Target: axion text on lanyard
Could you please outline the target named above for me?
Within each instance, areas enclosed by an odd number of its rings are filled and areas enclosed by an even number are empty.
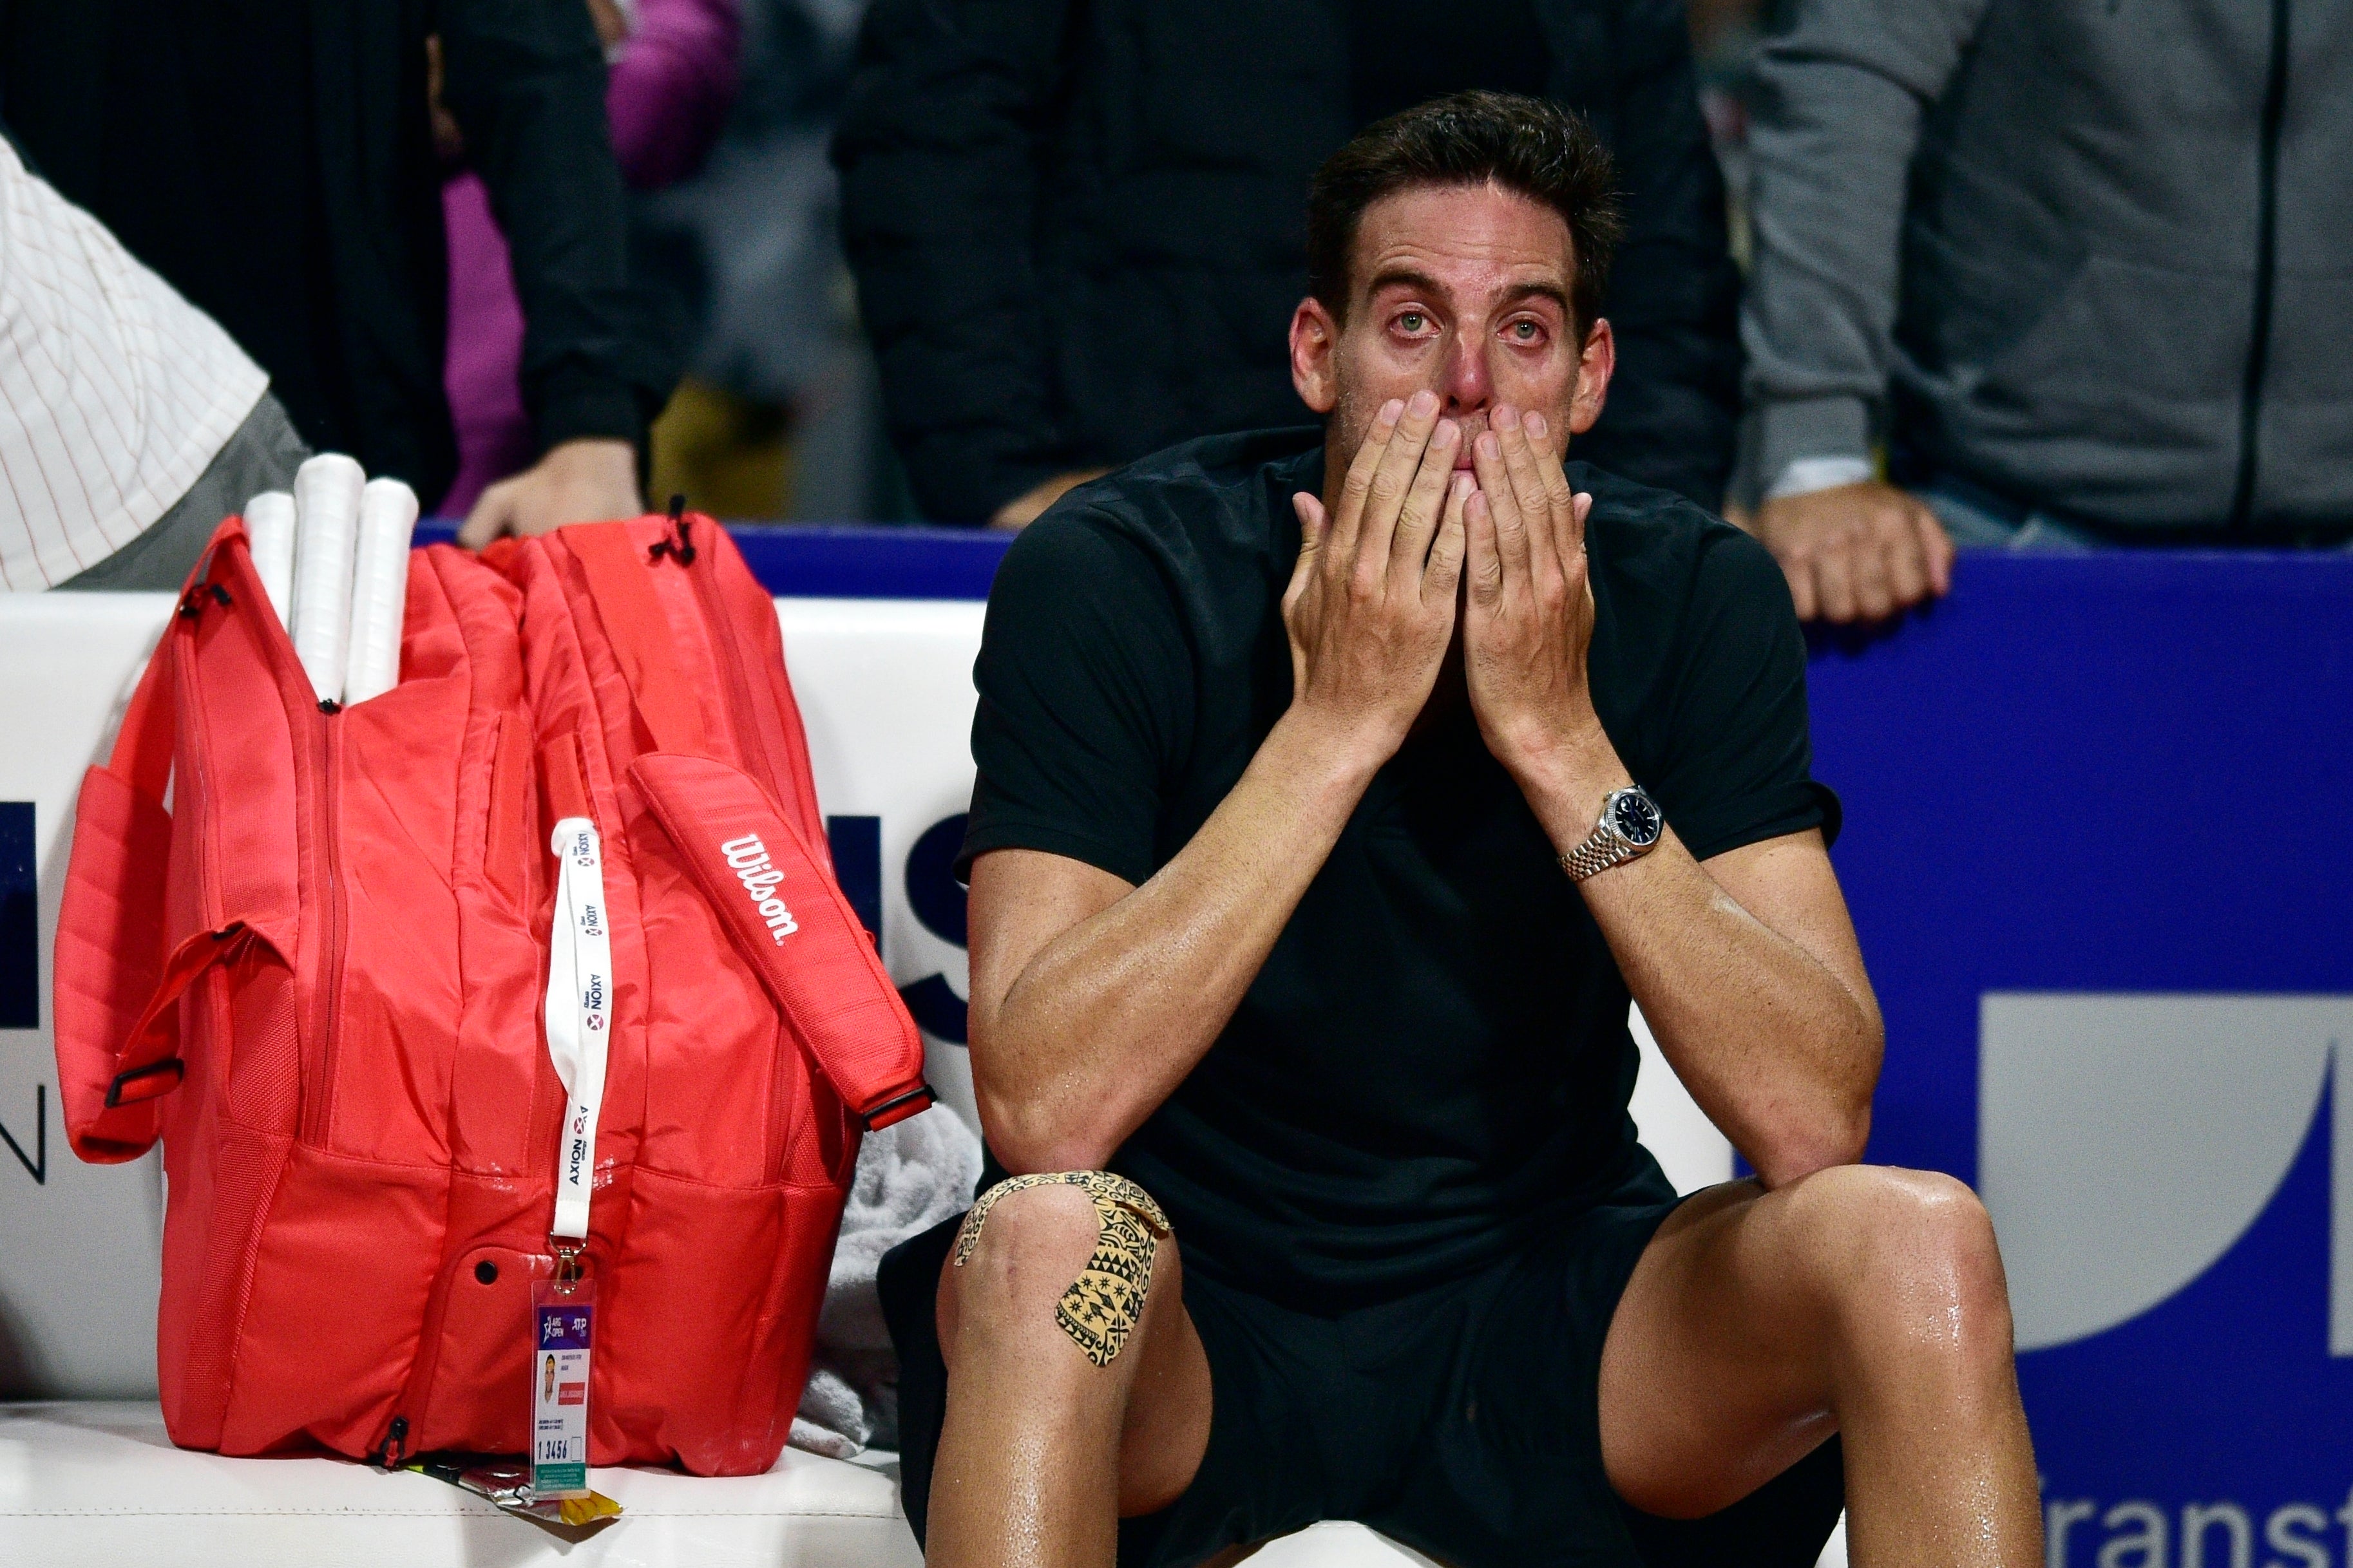
[[[551,1232],[559,1252],[575,1254],[586,1237],[595,1175],[596,1131],[607,1071],[613,990],[610,936],[601,868],[601,843],[596,826],[586,817],[566,817],[556,825],[551,845],[559,865],[544,1015],[549,1054],[567,1096]]]

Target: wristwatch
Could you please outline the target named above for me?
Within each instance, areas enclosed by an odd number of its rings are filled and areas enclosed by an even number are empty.
[[[1590,835],[1575,848],[1558,858],[1565,871],[1578,883],[1604,870],[1645,855],[1657,846],[1663,832],[1664,819],[1653,800],[1638,785],[1617,789],[1605,797],[1599,820]]]

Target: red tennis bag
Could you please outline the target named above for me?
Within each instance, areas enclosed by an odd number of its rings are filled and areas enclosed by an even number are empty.
[[[643,858],[614,797],[588,794],[609,759],[575,709],[535,705],[565,681],[528,668],[524,584],[447,545],[412,556],[398,687],[343,711],[318,702],[251,566],[239,521],[216,533],[132,700],[111,758],[84,780],[56,949],[56,1038],[69,1137],[85,1160],[126,1161],[163,1139],[168,1184],[158,1367],[167,1427],[180,1445],[246,1455],[311,1445],[386,1458],[438,1447],[517,1453],[527,1447],[531,1284],[552,1270],[551,1224],[568,1097],[552,1065],[543,1008],[557,875],[551,813],[612,822],[610,858],[625,868]],[[746,1473],[774,1463],[797,1403],[860,1124],[845,1102],[885,1120],[923,1107],[919,1044],[853,918],[802,892],[791,942],[756,955],[705,894],[701,925],[612,877],[617,970],[607,1090],[588,1160],[600,1319],[591,1394],[593,1461],[676,1460],[698,1473]],[[748,773],[723,754],[680,757],[813,813],[773,611],[726,550],[740,584],[686,624],[675,687],[718,675],[722,647],[786,725],[762,736],[772,750]],[[691,1064],[715,1080],[682,1100],[657,1016],[708,987],[739,1011]],[[594,603],[557,600],[571,668],[613,664]],[[783,873],[830,881],[806,852]],[[745,1142],[792,1152],[771,1162],[743,1157]],[[635,925],[641,909],[664,920],[661,941]],[[698,556],[720,561],[715,528]]]

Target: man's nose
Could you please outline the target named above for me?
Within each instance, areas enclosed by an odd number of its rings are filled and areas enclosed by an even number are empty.
[[[1486,360],[1484,342],[1471,338],[1459,338],[1451,344],[1445,369],[1444,385],[1439,389],[1443,399],[1443,413],[1449,416],[1464,417],[1486,411],[1493,397],[1493,382]]]

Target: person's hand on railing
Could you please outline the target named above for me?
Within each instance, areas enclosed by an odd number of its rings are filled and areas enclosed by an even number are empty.
[[[1915,496],[1885,482],[1863,481],[1766,500],[1746,523],[1786,573],[1799,619],[1845,623],[1880,620],[1949,591],[1955,548],[1932,510]]]

